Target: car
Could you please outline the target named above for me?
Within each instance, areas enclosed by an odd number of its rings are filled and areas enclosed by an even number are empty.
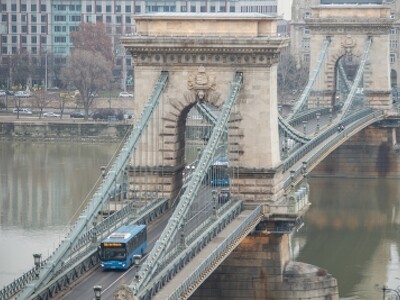
[[[74,111],[70,113],[70,118],[84,118],[85,116],[85,114],[79,111]]]
[[[6,95],[6,91],[2,90],[0,90],[0,96],[5,96]]]
[[[98,120],[96,119],[103,120],[120,120],[120,121],[124,119],[124,114],[121,110],[117,110],[106,108],[104,109],[99,109],[93,112],[94,113],[90,116],[94,119],[92,120]]]
[[[13,94],[15,95],[13,96],[22,98],[25,97],[31,97],[31,93],[28,91],[18,91]]]
[[[14,114],[21,114],[32,115],[32,111],[28,110],[30,109],[22,108],[14,108],[13,111]]]
[[[120,92],[119,94],[119,98],[120,97],[126,98],[133,97],[133,94],[126,92]]]
[[[60,118],[60,114],[59,114],[52,112],[45,112],[44,114],[43,112],[43,117],[54,118]]]

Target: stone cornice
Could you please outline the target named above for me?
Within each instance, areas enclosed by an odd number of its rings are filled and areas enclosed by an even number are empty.
[[[366,27],[371,28],[383,28],[387,29],[392,27],[395,20],[393,19],[371,18],[361,18],[363,19],[358,18],[336,17],[330,18],[309,18],[305,19],[306,25],[310,27],[325,27],[329,28],[334,27],[343,27],[364,28]]]
[[[220,65],[229,64],[244,65],[248,64],[257,65],[269,66],[278,62],[279,58],[280,49],[288,44],[288,38],[243,38],[191,37],[162,37],[135,36],[131,37],[124,37],[123,43],[126,48],[132,55],[134,59],[135,65],[148,65],[171,64],[181,63],[200,64],[215,64]]]

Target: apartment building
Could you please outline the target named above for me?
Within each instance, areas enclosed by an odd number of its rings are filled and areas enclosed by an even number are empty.
[[[37,72],[33,72],[29,85],[44,85],[45,81],[49,87],[61,85],[60,76],[60,70],[72,48],[70,33],[78,30],[80,22],[88,22],[92,23],[101,22],[105,24],[106,32],[110,35],[116,57],[115,78],[121,81],[121,88],[126,90],[126,83],[131,84],[132,72],[131,57],[125,53],[119,38],[122,35],[134,33],[135,29],[134,15],[139,14],[161,12],[208,12],[212,13],[221,12],[248,13],[277,14],[277,0],[210,0],[206,1],[194,0],[190,1],[170,0],[160,0],[156,1],[148,0],[0,0],[0,16],[1,20],[0,35],[0,85],[5,85],[11,81],[9,69],[10,59],[12,55],[25,51],[31,54],[32,65],[36,66]],[[44,78],[45,72],[48,77]]]

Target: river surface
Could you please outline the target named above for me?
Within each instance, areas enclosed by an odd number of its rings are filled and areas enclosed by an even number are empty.
[[[316,265],[326,269],[338,280],[341,299],[381,299],[382,293],[378,288],[385,284],[392,288],[400,285],[400,187],[399,180],[331,178],[310,178],[311,191],[310,200],[312,204],[307,214],[304,226],[291,236],[292,255],[296,260]],[[116,150],[117,145],[14,143],[0,142],[0,288],[9,283],[33,266],[33,253],[41,253],[44,259],[54,250],[67,232],[68,226],[76,217],[85,201],[87,193],[99,178],[101,166],[106,165]]]

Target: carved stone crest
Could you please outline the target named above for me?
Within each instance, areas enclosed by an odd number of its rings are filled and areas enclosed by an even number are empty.
[[[211,101],[211,102],[215,101],[219,98],[220,94],[215,91],[216,87],[216,79],[214,75],[207,74],[204,66],[200,66],[197,72],[189,75],[188,82],[188,89],[189,91],[185,93],[185,97],[189,98],[190,102],[201,101],[199,102],[207,101]]]
[[[353,48],[356,46],[356,42],[353,37],[350,36],[352,35],[346,35],[346,36],[342,38],[341,45],[344,49],[346,54],[349,54],[353,52]]]

